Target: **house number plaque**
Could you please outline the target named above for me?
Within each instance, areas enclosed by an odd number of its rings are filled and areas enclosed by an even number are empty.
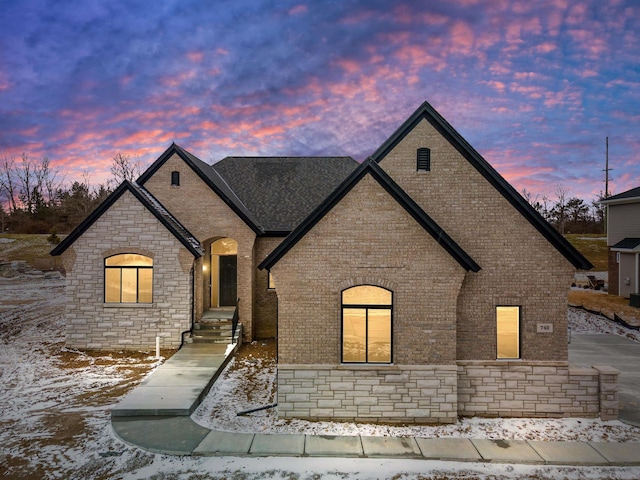
[[[537,326],[537,333],[552,333],[553,331],[553,324],[551,323],[538,323]]]

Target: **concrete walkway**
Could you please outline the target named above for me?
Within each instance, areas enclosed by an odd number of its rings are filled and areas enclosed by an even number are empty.
[[[540,464],[585,466],[640,465],[640,443],[522,441],[449,438],[343,436],[320,436],[287,434],[251,434],[214,431],[196,424],[190,417],[233,355],[233,349],[225,345],[203,344],[187,344],[130,393],[112,411],[111,421],[114,432],[124,442],[154,453],[177,455],[210,456],[307,456],[326,457],[399,458],[519,464]]]
[[[192,414],[207,394],[213,384],[232,357],[238,345],[212,344],[192,344],[185,345],[123,399],[111,412],[112,418],[127,417],[188,416]]]

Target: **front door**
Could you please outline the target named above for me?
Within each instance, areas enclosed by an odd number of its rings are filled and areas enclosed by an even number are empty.
[[[234,306],[237,301],[237,255],[223,255],[219,257],[219,306]]]

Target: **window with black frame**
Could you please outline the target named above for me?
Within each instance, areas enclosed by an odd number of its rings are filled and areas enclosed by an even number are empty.
[[[105,303],[152,303],[153,293],[153,259],[143,255],[127,253],[115,255],[105,258],[104,270],[105,278]]]
[[[342,291],[342,363],[392,363],[392,323],[393,295],[391,291],[384,288],[371,285],[360,285]]]

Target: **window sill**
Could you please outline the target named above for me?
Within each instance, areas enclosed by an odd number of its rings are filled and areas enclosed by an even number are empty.
[[[157,304],[153,303],[103,303],[103,308],[155,308]]]
[[[370,363],[354,364],[342,363],[337,366],[337,370],[388,370],[392,371],[395,370],[399,370],[399,366],[392,364],[384,364]]]

